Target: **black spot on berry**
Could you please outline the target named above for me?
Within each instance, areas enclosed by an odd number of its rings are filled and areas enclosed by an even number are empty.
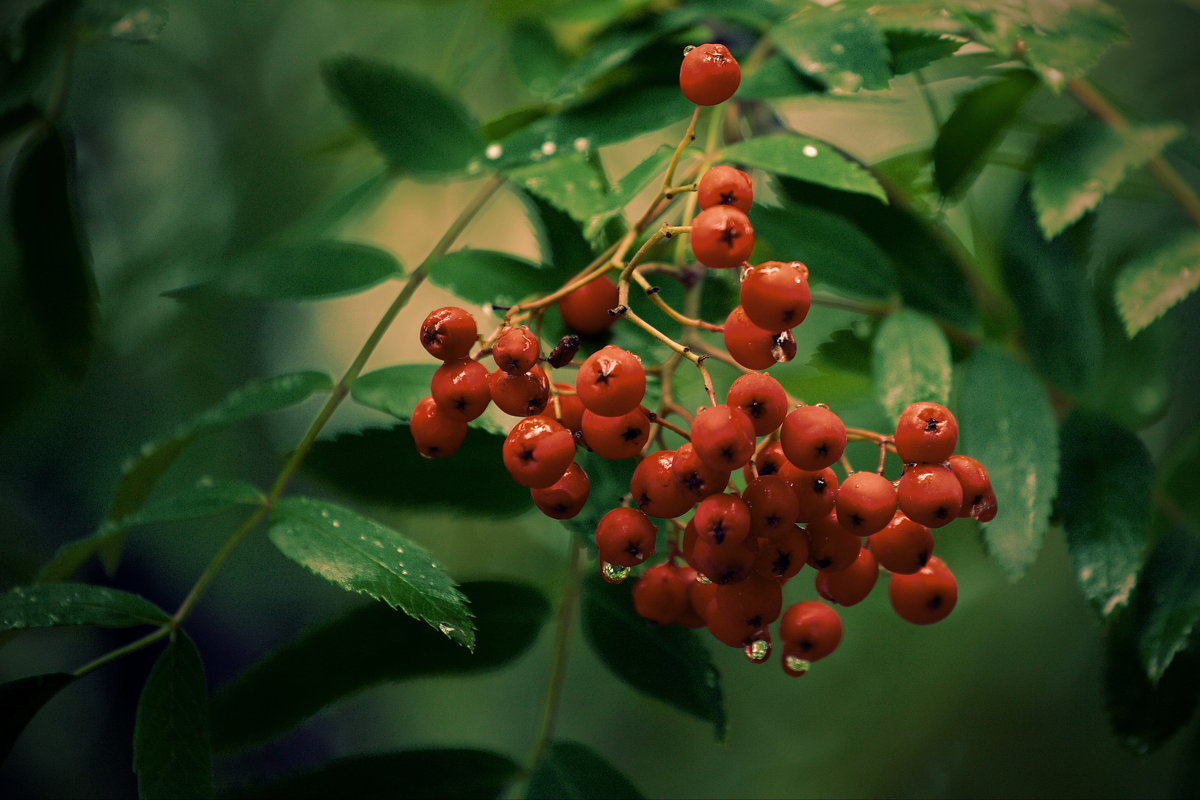
[[[730,248],[734,246],[735,241],[740,235],[736,229],[731,226],[725,228],[721,233],[719,237],[720,241]]]
[[[518,456],[521,461],[530,462],[534,460],[534,450],[531,448],[523,448],[518,455]]]
[[[939,420],[931,418],[926,420],[925,429],[926,432],[936,432],[939,427]]]
[[[817,478],[813,480],[813,492],[818,495],[823,495],[827,487],[827,482],[822,478]]]
[[[641,429],[631,426],[630,426],[621,434],[623,441],[632,442],[637,440],[641,434]]]
[[[782,576],[786,573],[790,566],[791,560],[791,553],[779,552],[772,563],[772,573],[777,576]]]
[[[939,594],[935,594],[929,598],[926,604],[929,609],[935,611],[939,609],[943,604],[943,597]]]

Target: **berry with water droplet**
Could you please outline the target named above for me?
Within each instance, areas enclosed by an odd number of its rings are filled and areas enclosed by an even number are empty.
[[[811,291],[808,280],[809,272],[807,266],[801,262],[766,261],[745,271],[739,290],[740,302],[750,320],[756,325],[768,331],[781,332],[795,327],[805,320],[811,305]]]
[[[723,44],[705,43],[686,51],[680,67],[679,79],[681,91],[690,102],[702,106],[717,105],[732,97],[740,84],[741,71],[737,61]]]
[[[540,366],[535,365],[528,372],[517,374],[506,373],[498,368],[488,375],[488,386],[492,400],[503,412],[512,416],[526,416],[540,414],[545,411],[549,397],[549,380]]]
[[[583,468],[576,463],[571,463],[561,477],[548,487],[530,489],[532,500],[542,513],[554,519],[570,519],[578,515],[586,503],[590,493],[590,480]]]
[[[917,572],[926,565],[933,553],[934,547],[934,538],[929,528],[908,518],[902,511],[897,511],[887,526],[881,531],[871,536],[869,546],[877,561],[881,566],[893,573],[910,574]]]
[[[789,656],[811,663],[826,657],[835,651],[841,640],[843,631],[842,622],[836,610],[826,604],[815,601],[803,601],[792,605],[783,614],[780,624],[780,639],[785,659]]]
[[[540,354],[540,344],[536,336],[525,326],[514,326],[506,329],[499,335],[492,347],[492,356],[498,368],[507,373],[515,375],[526,373],[535,365]]]
[[[893,517],[897,507],[897,493],[890,480],[876,472],[860,471],[848,475],[839,488],[835,504],[838,522],[856,536],[869,536],[883,529]]]
[[[581,422],[584,442],[598,455],[607,459],[616,460],[638,456],[649,439],[650,431],[649,419],[640,408],[636,408],[623,415],[615,417],[602,416],[587,409],[582,413]]]
[[[575,455],[574,439],[569,431],[556,421],[544,415],[534,415],[521,420],[512,428],[501,448],[502,459],[505,467],[516,482],[523,486],[534,488],[547,488],[564,476]]]
[[[780,383],[772,376],[761,373],[747,373],[734,380],[727,393],[726,402],[728,406],[742,410],[751,421],[757,436],[764,436],[778,429],[787,413],[787,395]]]
[[[434,372],[430,387],[431,395],[440,408],[450,415],[468,421],[474,420],[482,415],[491,401],[491,394],[488,381],[489,374],[487,368],[480,363],[471,359],[462,359],[446,362]]]
[[[440,458],[452,455],[462,444],[467,434],[467,422],[442,409],[430,395],[418,402],[412,413],[409,423],[409,428],[419,453],[429,458]]]
[[[917,402],[909,405],[899,416],[894,437],[897,452],[904,463],[944,463],[953,453],[957,443],[958,429],[955,417],[945,406],[934,402]]]
[[[637,508],[619,507],[608,512],[602,517],[597,525],[595,536],[599,556],[602,561],[624,567],[632,567],[640,564],[655,553],[657,528],[651,520]]]

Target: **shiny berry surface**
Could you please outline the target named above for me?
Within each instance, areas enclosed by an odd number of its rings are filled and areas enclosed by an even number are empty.
[[[741,80],[741,72],[739,64],[724,45],[713,43],[705,43],[690,49],[685,54],[680,67],[679,77],[680,89],[689,101],[699,106],[712,106],[726,101],[736,92]]]

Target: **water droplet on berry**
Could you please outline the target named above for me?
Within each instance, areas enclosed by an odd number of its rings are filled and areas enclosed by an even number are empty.
[[[693,50],[695,49],[695,45],[689,45],[684,47],[683,53],[685,56]]]
[[[601,569],[602,578],[610,583],[617,584],[622,582],[627,579],[631,572],[631,568],[627,567],[623,567],[607,562],[602,562]]]
[[[712,583],[712,580],[702,573],[697,573],[696,581],[701,584],[707,585]]]
[[[557,149],[557,146],[555,142],[548,140],[542,143],[540,150],[542,154],[549,156],[554,155]]]
[[[811,662],[793,655],[784,656],[783,663],[783,668],[786,673],[793,677],[798,677],[803,675],[811,668]]]
[[[753,663],[758,664],[763,663],[769,658],[772,646],[771,642],[769,638],[758,638],[744,646],[744,651],[747,659]]]
[[[802,150],[803,155],[811,158],[817,156],[819,152],[817,147],[813,145],[809,144],[804,146]]]

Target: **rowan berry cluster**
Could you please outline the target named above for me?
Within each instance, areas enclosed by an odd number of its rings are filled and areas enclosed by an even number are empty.
[[[652,239],[687,233],[694,258],[710,270],[740,269],[739,303],[719,327],[672,314],[676,320],[722,334],[725,351],[711,348],[745,373],[731,383],[722,404],[695,348],[674,342],[640,318],[628,304],[629,284],[638,279],[637,257],[623,263],[618,256],[573,278],[560,291],[510,309],[495,331],[481,340],[473,317],[460,307],[438,308],[426,317],[419,336],[428,353],[444,361],[433,376],[429,393],[412,412],[411,433],[422,455],[449,456],[464,440],[468,422],[480,416],[493,400],[503,413],[519,418],[502,445],[502,461],[516,483],[529,488],[534,504],[547,516],[566,520],[580,513],[590,496],[590,477],[574,459],[579,446],[607,459],[638,459],[626,496],[600,519],[594,534],[602,573],[612,583],[641,568],[632,596],[638,614],[654,624],[704,628],[757,663],[769,657],[776,620],[784,671],[796,676],[835,650],[842,636],[841,618],[831,604],[851,607],[869,596],[882,570],[888,572],[890,603],[902,618],[917,625],[938,622],[953,610],[958,594],[954,575],[934,553],[933,530],[963,516],[987,522],[996,514],[996,500],[983,465],[955,452],[958,425],[948,408],[933,402],[915,402],[901,414],[891,435],[852,429],[825,405],[797,403],[766,370],[796,355],[792,329],[804,321],[812,305],[808,269],[802,262],[747,263],[754,247],[752,178],[730,165],[709,167],[693,187],[699,211],[688,225],[662,228]],[[577,360],[580,336],[565,336],[545,357],[539,337],[519,320],[521,308],[539,317],[554,302],[569,329],[594,337],[623,319],[645,327],[673,346],[672,370],[686,355],[703,373],[708,402],[693,413],[674,407],[686,426],[674,425],[644,405],[648,373],[639,355],[610,343]],[[721,44],[705,44],[687,51],[680,70],[681,90],[697,105],[719,105],[735,92],[741,75],[737,63]],[[853,471],[843,457],[848,441],[871,441],[880,448],[879,469]],[[784,611],[784,586],[808,565],[820,600],[796,602]],[[575,369],[575,382],[552,384],[542,366]],[[905,466],[895,482],[883,474],[886,452],[895,452]],[[663,446],[665,429],[684,440],[674,448]],[[647,567],[664,540],[667,559]],[[669,371],[664,363],[653,372],[660,382]],[[496,367],[491,372],[480,360],[490,355]]]

